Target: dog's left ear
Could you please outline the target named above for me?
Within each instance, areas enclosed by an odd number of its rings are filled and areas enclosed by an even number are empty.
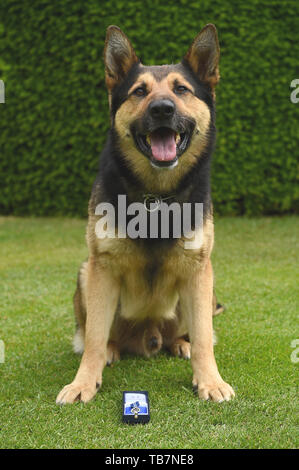
[[[121,31],[119,27],[112,25],[107,28],[106,38],[104,52],[106,83],[109,92],[123,80],[133,65],[139,61],[139,60],[127,36]]]
[[[207,24],[195,38],[183,60],[188,62],[194,72],[203,82],[208,83],[212,90],[213,91],[220,78],[218,65],[219,63],[220,51],[216,27],[212,24]]]

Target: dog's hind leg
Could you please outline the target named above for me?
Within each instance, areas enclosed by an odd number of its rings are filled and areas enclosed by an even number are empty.
[[[187,332],[187,326],[183,324],[181,311],[179,303],[176,310],[176,318],[172,320],[165,321],[161,330],[163,338],[163,345],[173,356],[180,357],[186,359],[191,359],[191,346],[189,336]],[[214,329],[213,332],[213,345],[217,344],[217,339]],[[214,295],[213,304],[213,312],[214,310],[214,298],[215,300],[215,309],[216,307],[216,298]]]
[[[120,360],[120,352],[119,347],[117,342],[109,340],[107,346],[107,356],[106,363],[109,367],[113,362]]]
[[[172,320],[165,321],[163,325],[162,331],[163,341],[163,345],[172,355],[186,359],[190,359],[191,355],[191,347],[188,336],[187,330],[181,323],[181,314],[179,306],[177,308],[177,316]]]
[[[216,316],[224,312],[225,308],[224,306],[217,302],[217,299],[215,293],[213,295],[213,316]]]
[[[159,352],[162,346],[162,336],[159,329],[158,325],[150,321],[146,324],[144,331],[142,339],[143,354],[147,357],[149,357]]]
[[[86,287],[86,272],[87,262],[84,262],[81,266],[78,274],[77,287],[73,298],[74,312],[75,317],[76,331],[73,340],[73,348],[75,353],[82,354],[84,350],[85,327],[86,319],[86,295],[85,291]]]
[[[141,355],[149,357],[159,352],[162,346],[162,336],[159,328],[159,324],[148,319],[140,322],[124,319],[118,314],[111,329],[110,343],[112,344],[113,349],[117,348],[118,352],[117,357],[122,353],[127,353]]]
[[[188,342],[185,336],[182,337],[179,337],[175,339],[169,348],[171,354],[175,356],[181,357],[185,359],[190,359],[191,357],[191,346],[189,340]]]

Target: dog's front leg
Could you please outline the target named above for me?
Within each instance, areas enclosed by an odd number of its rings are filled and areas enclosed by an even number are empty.
[[[193,372],[193,387],[197,389],[199,397],[206,400],[210,399],[213,401],[220,402],[224,400],[229,400],[234,396],[234,392],[231,386],[223,381],[218,371],[213,349],[213,330],[212,319],[213,313],[212,309],[213,291],[213,275],[211,261],[207,258],[203,268],[196,273],[181,286],[180,295],[180,301],[183,315],[186,315],[191,345],[191,361]]]
[[[83,402],[88,402],[93,398],[100,386],[102,381],[102,372],[106,362],[106,353],[109,334],[119,298],[119,285],[113,278],[107,268],[101,267],[92,256],[88,261],[87,288],[87,308],[85,342],[85,347],[80,366],[73,382],[65,386],[61,391],[57,397],[56,402],[60,404],[72,403],[79,400]]]

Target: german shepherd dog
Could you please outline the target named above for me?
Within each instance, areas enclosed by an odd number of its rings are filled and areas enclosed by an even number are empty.
[[[142,354],[148,356],[156,353],[163,347],[176,356],[190,358],[193,372],[193,387],[200,398],[217,402],[231,399],[235,395],[232,387],[223,380],[217,368],[214,354],[212,316],[219,312],[213,291],[213,275],[210,257],[213,245],[213,219],[210,189],[210,165],[215,139],[215,88],[219,78],[219,45],[215,26],[208,23],[196,37],[180,63],[174,65],[146,66],[141,63],[126,35],[116,26],[108,26],[104,52],[105,70],[111,117],[111,127],[105,147],[100,158],[99,172],[94,184],[89,204],[89,215],[86,238],[90,255],[79,271],[77,289],[74,296],[76,327],[74,346],[75,352],[83,352],[81,363],[73,382],[65,386],[58,395],[57,404],[65,404],[77,401],[88,402],[94,397],[102,382],[102,373],[104,366],[118,360],[123,352]],[[203,204],[202,243],[197,249],[185,249],[184,237],[175,237],[171,231],[168,239],[161,236],[161,222],[157,237],[97,237],[96,224],[101,219],[96,210],[99,203],[109,202],[118,213],[119,195],[126,196],[126,207],[135,202],[144,203],[148,195],[167,204]],[[194,210],[191,217],[195,235],[200,228],[194,223]],[[124,222],[116,217],[116,228]],[[125,223],[132,219],[126,214]]]

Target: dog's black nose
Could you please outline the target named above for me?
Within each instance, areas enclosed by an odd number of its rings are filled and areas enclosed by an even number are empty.
[[[152,102],[149,106],[149,111],[152,117],[155,118],[163,119],[172,117],[174,113],[175,109],[175,105],[174,104],[171,100],[165,99],[159,99],[161,100],[156,100]]]

